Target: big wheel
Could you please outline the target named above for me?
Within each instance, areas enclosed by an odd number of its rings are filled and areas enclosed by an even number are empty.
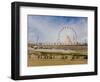
[[[72,28],[74,27],[70,26],[66,25],[67,26],[62,27],[58,33],[58,38],[57,42],[61,44],[72,45],[76,45],[77,43],[77,36],[76,31]]]

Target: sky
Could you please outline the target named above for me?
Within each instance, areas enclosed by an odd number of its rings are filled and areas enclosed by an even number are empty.
[[[87,32],[88,26],[88,18],[86,17],[80,17],[64,16],[55,16],[39,15],[29,15],[27,16],[28,30],[28,42],[45,42],[54,43],[58,41],[58,39],[62,42],[63,42],[65,37],[68,36],[72,41],[74,36],[76,39],[77,37],[77,41],[79,42],[82,42],[87,41],[88,34],[87,36],[87,34],[88,30]],[[64,27],[68,27],[69,29],[66,28],[67,29],[63,29]],[[70,29],[71,27],[73,30]],[[75,32],[73,32],[74,29]],[[76,32],[76,36],[75,35]]]

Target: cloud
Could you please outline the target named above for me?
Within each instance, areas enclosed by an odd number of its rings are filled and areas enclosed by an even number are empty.
[[[38,41],[41,42],[57,42],[58,36],[59,31],[65,26],[67,25],[72,27],[75,31],[77,33],[77,37],[78,41],[82,42],[83,41],[86,39],[87,39],[87,17],[69,17],[53,16],[43,16],[39,15],[41,16],[35,15],[29,15],[28,18],[28,41],[31,42],[36,42],[38,37]],[[72,35],[72,31],[68,30],[71,32],[70,35],[71,33]],[[66,32],[68,32],[67,30]]]

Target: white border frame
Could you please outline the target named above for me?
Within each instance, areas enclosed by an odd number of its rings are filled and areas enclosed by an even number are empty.
[[[86,11],[88,10],[67,9],[62,9],[48,8],[50,9],[46,8],[32,7],[24,7],[24,6],[22,7],[21,5],[20,10],[20,74],[21,76],[30,75],[36,75],[51,74],[66,73],[71,73],[86,72],[94,72],[94,11],[90,10]],[[51,15],[55,16],[53,15],[62,16],[73,16],[88,17],[88,64],[76,65],[64,65],[52,66],[48,66],[32,67],[27,67],[27,16],[28,14],[39,15]]]

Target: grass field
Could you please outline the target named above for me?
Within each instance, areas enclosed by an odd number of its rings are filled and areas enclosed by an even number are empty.
[[[54,60],[37,60],[33,61],[33,59],[29,59],[28,62],[28,66],[47,66],[60,65],[71,65],[75,64],[73,65],[78,64],[87,64],[87,60],[86,59],[82,60],[59,60],[61,59],[57,60],[53,59]]]
[[[88,62],[87,63],[88,58],[87,55],[87,51],[85,50],[76,50],[78,51],[74,50],[64,50],[58,49],[60,50],[56,49],[28,49],[28,66],[46,66],[61,65],[68,65],[83,64],[87,64]]]

